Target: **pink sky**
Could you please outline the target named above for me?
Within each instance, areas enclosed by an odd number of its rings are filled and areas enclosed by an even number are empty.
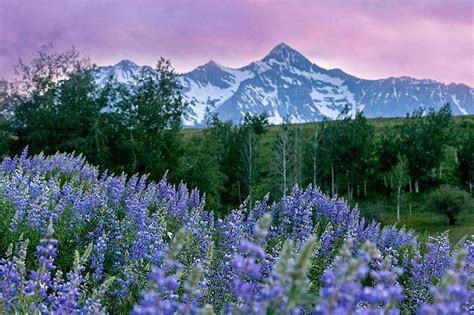
[[[474,1],[439,0],[359,1],[313,1],[293,0],[258,1],[198,0],[193,1],[109,0],[23,0],[0,0],[0,77],[9,77],[19,57],[29,61],[42,44],[52,42],[59,50],[75,45],[82,54],[87,55],[98,65],[112,64],[126,58],[141,64],[153,65],[160,56],[169,58],[178,71],[185,72],[212,59],[226,66],[239,67],[261,58],[275,45],[283,41],[302,53],[319,66],[327,68],[340,68],[353,75],[368,79],[407,75],[418,78],[429,78],[444,82],[464,83],[474,86]]]

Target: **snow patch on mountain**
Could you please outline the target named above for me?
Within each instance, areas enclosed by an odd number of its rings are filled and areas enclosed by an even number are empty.
[[[460,101],[457,99],[456,95],[452,94],[451,95],[452,101],[456,106],[462,114],[467,115],[468,113],[466,109],[460,105]]]

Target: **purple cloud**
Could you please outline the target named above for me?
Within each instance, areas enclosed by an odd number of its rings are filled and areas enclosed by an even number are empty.
[[[445,82],[462,82],[474,86],[474,3],[470,1],[447,1],[425,0],[399,1],[304,1],[228,1],[209,0],[187,1],[160,1],[140,0],[136,1],[108,0],[95,1],[39,0],[24,1],[2,0],[0,4],[0,76],[9,76],[18,58],[31,59],[42,44],[51,42],[60,50],[73,45],[99,65],[115,63],[121,59],[127,58],[142,64],[153,64],[161,56],[170,58],[178,71],[187,71],[211,59],[230,66],[242,66],[265,55],[276,43],[285,42],[301,52],[321,66],[329,68],[336,67],[363,78],[376,78],[405,75],[421,78],[430,78]]]

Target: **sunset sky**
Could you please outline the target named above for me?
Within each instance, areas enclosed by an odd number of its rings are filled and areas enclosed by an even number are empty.
[[[417,78],[429,78],[444,82],[465,83],[474,87],[474,1],[439,0],[373,1],[282,1],[215,1],[207,0],[181,1],[61,0],[0,0],[0,77],[9,77],[18,59],[30,60],[42,44],[50,42],[59,50],[74,46],[98,65],[112,64],[126,58],[138,63],[153,65],[160,56],[169,58],[178,71],[185,72],[212,59],[226,66],[239,67],[261,58],[278,43],[284,42],[302,53],[319,66],[327,68],[340,68],[351,74],[368,79],[407,75]]]

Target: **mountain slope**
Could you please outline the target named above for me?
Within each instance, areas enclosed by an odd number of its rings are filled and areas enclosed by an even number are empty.
[[[275,47],[262,59],[239,69],[234,69],[222,66],[212,60],[188,73],[181,75],[182,91],[184,98],[191,103],[191,112],[184,120],[185,126],[204,126],[206,112],[217,113],[221,119],[238,123],[246,113],[257,114],[267,113],[271,123],[280,124],[286,117],[292,122],[306,122],[338,118],[343,110],[347,108],[350,114],[354,114],[358,111],[363,111],[367,117],[389,117],[404,116],[421,106],[439,108],[442,104],[449,102],[455,115],[474,114],[474,89],[464,84],[444,84],[430,80],[419,80],[407,77],[372,80],[365,80],[350,75],[338,69],[327,70],[317,66],[297,51],[282,43]],[[114,66],[99,68],[96,77],[98,83],[103,84],[105,78],[112,76],[119,84],[130,84],[141,67],[129,61],[123,61]]]

